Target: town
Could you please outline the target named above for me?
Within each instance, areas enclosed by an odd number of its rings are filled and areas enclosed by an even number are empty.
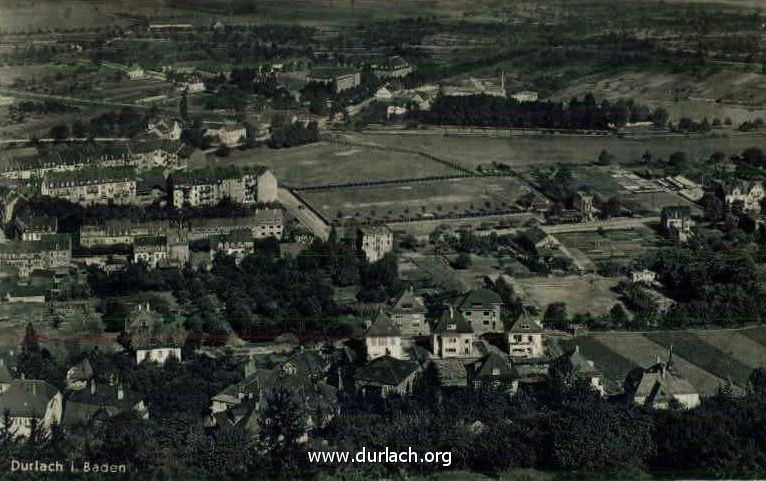
[[[542,480],[679,476],[751,478],[766,474],[766,256],[766,12],[760,2],[602,1],[316,1],[167,0],[56,3],[49,0],[1,0],[0,39],[0,204],[0,479],[27,479],[12,466],[102,466],[118,479],[283,479]],[[361,449],[450,453],[451,464],[311,464],[309,453],[356,452]],[[50,479],[86,479],[90,473],[68,471],[35,474]]]

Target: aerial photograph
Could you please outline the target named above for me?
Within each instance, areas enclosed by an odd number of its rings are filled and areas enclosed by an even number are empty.
[[[766,479],[766,0],[0,0],[0,481],[650,481]]]

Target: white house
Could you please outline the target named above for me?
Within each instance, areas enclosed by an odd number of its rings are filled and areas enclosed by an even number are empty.
[[[526,102],[534,102],[538,100],[538,93],[535,91],[520,91],[511,95],[511,97],[521,103]]]
[[[377,90],[375,94],[375,99],[379,101],[389,101],[393,99],[393,94],[390,85],[385,85]]]
[[[511,358],[537,358],[544,356],[544,331],[543,327],[538,320],[530,318],[524,311],[521,316],[508,331],[508,339],[510,354]]]
[[[365,335],[365,343],[367,351],[367,359],[370,360],[387,355],[398,359],[402,359],[401,332],[388,315],[381,311],[375,317]]]
[[[8,411],[10,416],[12,433],[17,436],[26,437],[30,435],[33,419],[36,420],[38,428],[44,432],[49,432],[53,424],[60,424],[62,416],[62,394],[53,386],[44,380],[28,380],[18,379],[11,382],[9,387],[0,397],[0,412]]]
[[[433,346],[434,354],[441,358],[462,358],[471,357],[473,345],[475,338],[474,332],[471,325],[460,312],[451,307],[443,313],[438,323],[434,329],[433,340]]]

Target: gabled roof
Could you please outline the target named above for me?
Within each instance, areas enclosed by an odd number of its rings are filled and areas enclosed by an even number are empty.
[[[473,364],[474,374],[474,379],[489,378],[512,377],[513,373],[509,361],[504,356],[494,352],[490,352],[490,353],[477,361]]]
[[[420,297],[415,295],[413,289],[406,289],[395,302],[391,310],[394,313],[426,313],[426,308],[423,299]]]
[[[91,364],[87,358],[84,359],[70,368],[67,373],[67,378],[71,380],[89,380],[93,375],[93,370]]]
[[[391,319],[386,313],[379,311],[376,315],[371,325],[364,336],[369,337],[394,337],[402,335],[399,329]]]
[[[374,359],[356,372],[354,376],[355,380],[372,383],[391,386],[398,386],[407,379],[419,369],[419,365],[413,361],[400,360],[387,355]]]
[[[532,333],[539,334],[544,333],[544,329],[541,323],[536,319],[529,316],[526,311],[522,311],[521,315],[511,327],[508,332],[511,333]]]
[[[672,367],[672,363],[658,362],[643,371],[636,388],[635,396],[639,397],[646,398],[648,402],[656,402],[667,401],[678,395],[691,394],[695,394],[699,392],[685,379],[679,376]]]
[[[534,245],[536,245],[548,237],[548,235],[545,231],[540,228],[535,226],[528,229],[522,233],[522,236]]]
[[[561,357],[568,365],[572,373],[585,377],[593,377],[602,375],[601,371],[595,367],[592,361],[589,360],[583,356],[580,352],[579,346],[575,346],[574,349],[562,355]]]
[[[18,379],[11,382],[9,387],[0,397],[0,412],[5,412],[5,410],[9,410],[12,417],[36,417],[40,418],[45,415],[48,405],[52,398],[60,393],[56,388],[47,382],[42,380],[22,380]]]
[[[330,364],[319,352],[308,350],[299,351],[292,355],[283,365],[292,364],[298,373],[310,376],[322,374],[326,371]]]
[[[85,389],[73,392],[67,399],[62,420],[64,424],[71,425],[80,422],[86,422],[91,419],[100,411],[109,417],[131,409],[141,401],[140,397],[135,393],[123,389],[121,400],[118,394],[119,388],[113,385],[105,384],[97,384],[93,386],[89,386]]]
[[[473,329],[471,325],[459,311],[450,308],[443,312],[434,330],[434,333],[473,333]]]
[[[469,309],[478,309],[491,308],[497,305],[501,305],[503,302],[498,293],[486,288],[478,288],[467,293],[459,302],[458,309],[462,310]]]

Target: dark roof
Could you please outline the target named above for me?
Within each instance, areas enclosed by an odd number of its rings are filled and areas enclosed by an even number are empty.
[[[513,372],[510,363],[504,356],[495,352],[491,352],[477,361],[472,366],[474,379],[489,378],[498,378],[513,377]]]
[[[400,360],[389,356],[382,356],[371,361],[363,367],[357,370],[354,376],[355,380],[365,382],[391,386],[398,386],[413,374],[419,370],[419,364],[413,361]]]
[[[209,166],[203,168],[181,172],[173,173],[171,176],[172,180],[175,185],[194,185],[214,183],[222,180],[240,178],[246,175],[259,175],[269,170],[262,166],[249,168],[242,168],[234,166]]]
[[[535,226],[528,229],[522,233],[522,236],[528,241],[534,245],[538,244],[540,242],[548,237],[548,234],[540,228]]]
[[[423,299],[420,297],[415,295],[413,289],[406,289],[395,302],[391,310],[394,313],[426,313],[426,308]]]
[[[502,304],[502,298],[495,292],[486,288],[478,288],[480,289],[475,289],[466,294],[459,302],[458,309],[462,310],[471,309],[479,309],[490,308],[495,305]]]
[[[567,363],[572,372],[573,373],[584,377],[595,376],[599,376],[603,373],[594,366],[593,362],[584,357],[580,352],[579,346],[575,346],[575,348],[561,356],[562,360]]]
[[[380,310],[375,317],[370,327],[366,333],[366,337],[393,337],[402,335],[399,328],[395,325],[389,316]]]
[[[472,333],[473,329],[471,325],[459,311],[450,308],[443,312],[434,330],[434,333],[444,333],[448,332],[461,333]]]
[[[90,168],[71,171],[53,172],[48,172],[45,177],[45,181],[48,185],[55,186],[60,186],[70,184],[79,185],[112,182],[118,182],[134,180],[136,175],[135,169],[131,167],[94,167]]]
[[[95,384],[74,392],[67,398],[62,419],[63,424],[70,425],[90,420],[95,414],[102,410],[109,417],[133,408],[141,401],[140,397],[135,393],[123,389],[123,398],[119,399],[117,386],[106,384]]]
[[[329,367],[329,362],[319,353],[315,351],[303,350],[304,351],[299,351],[292,355],[283,365],[292,364],[298,373],[310,376],[323,374]]]
[[[48,404],[59,392],[55,387],[45,381],[39,380],[20,380],[18,379],[11,382],[9,387],[0,397],[0,412],[5,412],[5,410],[9,410],[12,417],[43,417],[47,409]]]
[[[538,319],[531,318],[524,310],[521,315],[509,330],[509,333],[544,333],[544,329]]]

